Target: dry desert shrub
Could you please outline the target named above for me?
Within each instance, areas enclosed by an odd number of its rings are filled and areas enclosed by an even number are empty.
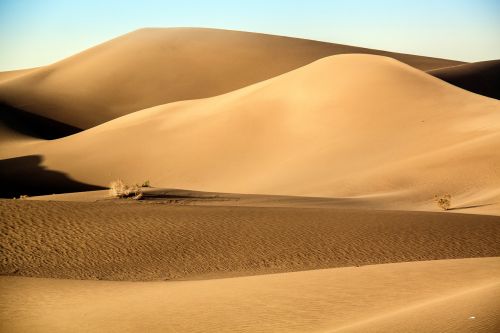
[[[151,187],[150,182],[149,180],[145,180],[141,186],[142,187]]]
[[[121,180],[116,180],[111,183],[109,192],[111,197],[122,198],[132,198],[138,200],[142,199],[143,196],[141,187],[138,184],[130,186],[126,184]]]
[[[444,210],[448,210],[451,206],[451,195],[449,194],[445,194],[443,195],[436,195],[434,196],[434,200],[437,206],[442,209]]]

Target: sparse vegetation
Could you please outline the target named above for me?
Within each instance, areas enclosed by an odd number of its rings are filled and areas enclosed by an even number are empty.
[[[137,185],[129,185],[125,184],[122,180],[116,180],[111,183],[109,192],[112,197],[121,198],[131,198],[137,200],[142,199],[143,195],[141,187]]]
[[[142,185],[141,187],[151,187],[150,182],[149,180],[145,180]]]
[[[443,195],[436,195],[434,196],[434,200],[437,206],[442,209],[444,210],[448,210],[451,206],[451,195],[449,194],[445,194]]]
[[[30,196],[27,195],[20,195],[19,199],[26,199]]]

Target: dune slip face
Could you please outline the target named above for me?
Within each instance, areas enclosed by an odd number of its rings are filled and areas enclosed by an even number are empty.
[[[487,61],[465,64],[464,64],[431,70],[428,73],[447,82],[472,92],[482,95],[497,99],[500,99],[500,60],[493,60]]]

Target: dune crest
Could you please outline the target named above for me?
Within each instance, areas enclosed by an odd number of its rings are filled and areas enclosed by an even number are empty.
[[[338,197],[367,196],[381,200],[381,207],[398,207],[412,209],[429,209],[434,194],[449,192],[454,196],[454,205],[496,205],[499,201],[500,178],[494,166],[500,164],[500,156],[496,153],[500,146],[500,102],[467,92],[390,58],[368,55],[339,55],[325,58],[286,74],[224,95],[206,99],[172,103],[136,112],[66,138],[50,142],[43,142],[20,149],[6,149],[1,158],[36,154],[44,155],[47,168],[64,172],[80,182],[105,186],[114,178],[122,178],[130,183],[146,177],[159,186],[223,192]],[[74,154],[87,157],[77,161],[67,157]]]
[[[472,92],[496,99],[500,99],[500,60],[493,60],[489,61],[485,61],[442,68],[428,71],[428,73],[447,82]]]
[[[28,74],[14,77],[21,72],[0,74],[0,101],[12,107],[17,108],[79,128],[86,129],[104,122],[141,109],[171,102],[215,96],[259,82],[298,68],[326,56],[345,53],[364,53],[390,56],[424,70],[460,64],[456,61],[382,51],[302,39],[236,31],[194,28],[168,28],[164,29],[141,29],[99,45],[51,65],[30,70]],[[11,79],[1,82],[3,76]]]

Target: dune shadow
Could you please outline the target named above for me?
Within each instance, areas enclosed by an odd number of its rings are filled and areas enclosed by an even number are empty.
[[[25,156],[0,160],[0,197],[7,198],[19,197],[21,195],[26,195],[30,196],[51,194],[86,191],[106,189],[104,187],[82,183],[72,179],[62,172],[46,169],[42,164],[43,158],[39,155],[29,155]]]
[[[81,129],[58,121],[47,118],[0,103],[0,122],[12,130],[22,134],[41,139],[50,140],[60,138],[80,132]]]
[[[183,200],[181,199],[201,200],[205,200],[222,199],[226,197],[221,194],[216,194],[208,192],[192,191],[188,190],[170,189],[154,189],[152,188],[147,191],[143,192],[143,200],[167,200],[176,199]]]
[[[461,206],[450,208],[447,210],[456,210],[463,209],[476,208],[488,206],[496,204],[497,203],[489,203],[485,204],[479,204],[475,205]]]

